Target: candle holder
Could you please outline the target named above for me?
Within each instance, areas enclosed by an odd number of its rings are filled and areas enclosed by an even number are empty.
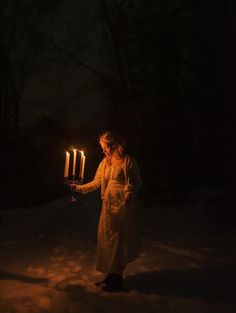
[[[64,178],[64,182],[66,185],[75,184],[80,184],[80,186],[83,182],[83,178],[82,177],[78,177],[78,178],[77,180],[75,176],[73,176],[72,179],[70,179],[67,177]],[[75,190],[72,190],[72,194],[70,198],[69,199],[70,202],[77,202],[76,194]]]

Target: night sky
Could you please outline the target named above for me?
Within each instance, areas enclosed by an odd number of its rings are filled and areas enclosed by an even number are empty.
[[[128,152],[136,158],[140,166],[144,183],[141,195],[147,205],[152,197],[165,204],[192,201],[195,190],[203,190],[209,202],[225,202],[231,206],[235,202],[233,194],[235,183],[235,106],[236,94],[234,86],[236,65],[235,60],[236,49],[235,40],[235,4],[233,0],[218,0],[213,3],[208,0],[151,0],[147,1],[69,0],[28,1],[20,0],[0,1],[0,60],[1,64],[0,85],[1,113],[0,117],[1,171],[2,199],[9,207],[20,206],[25,207],[63,196],[68,192],[63,183],[63,171],[65,152],[70,145],[79,145],[85,150],[87,157],[85,181],[91,179],[102,156],[97,140],[100,133],[108,129],[116,131],[126,139]]]

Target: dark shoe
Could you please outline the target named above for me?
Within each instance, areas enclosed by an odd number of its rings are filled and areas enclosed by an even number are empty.
[[[104,291],[109,292],[115,292],[122,291],[123,289],[123,280],[122,275],[120,275],[113,273],[115,274],[110,274],[108,279],[106,280],[105,285],[103,288]]]
[[[103,291],[108,292],[119,292],[123,290],[123,287],[118,287],[120,288],[116,287],[106,286],[108,285],[102,287]]]

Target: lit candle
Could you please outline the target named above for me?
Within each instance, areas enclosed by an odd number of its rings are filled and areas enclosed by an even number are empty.
[[[68,152],[66,152],[65,164],[64,171],[64,176],[65,178],[68,177],[69,173],[69,167],[70,153]]]
[[[85,163],[86,158],[84,154],[83,157],[82,162],[83,160],[82,165],[82,171],[81,175],[82,181],[84,179],[84,175]]]
[[[75,149],[73,149],[73,163],[72,176],[75,176],[76,164],[77,150]]]
[[[81,155],[80,162],[80,167],[79,176],[82,180],[84,178],[84,174],[85,160],[85,156],[83,151],[80,151]]]

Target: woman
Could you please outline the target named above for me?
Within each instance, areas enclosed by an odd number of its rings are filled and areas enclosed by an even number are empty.
[[[139,245],[136,233],[134,212],[135,210],[135,199],[142,183],[138,166],[135,160],[124,152],[125,145],[123,139],[119,136],[110,132],[105,132],[100,136],[99,141],[105,156],[99,165],[94,179],[90,182],[83,185],[72,184],[71,188],[77,192],[85,194],[97,189],[101,187],[102,208],[98,227],[97,250],[97,270],[107,274],[106,278],[102,281],[94,284],[98,286],[102,284],[105,291],[117,291],[122,290],[123,284],[122,274],[128,262],[135,260],[139,255]]]

